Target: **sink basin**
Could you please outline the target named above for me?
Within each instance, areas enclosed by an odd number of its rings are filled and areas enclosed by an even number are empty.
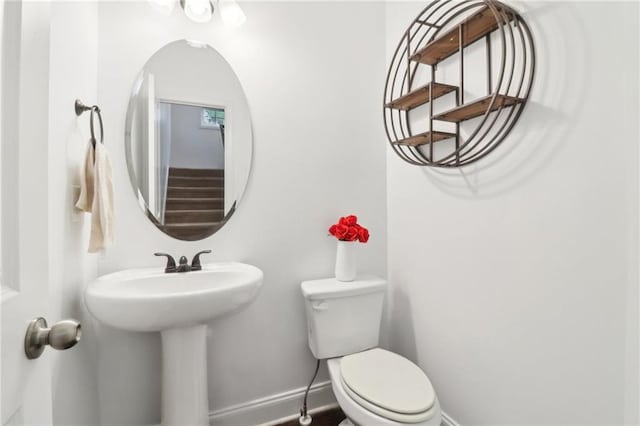
[[[207,367],[206,322],[238,311],[255,300],[263,281],[262,270],[248,264],[228,262],[203,265],[202,270],[183,273],[164,273],[163,268],[130,269],[102,276],[89,284],[85,291],[85,300],[88,310],[97,320],[110,326],[130,331],[147,332],[160,332],[162,344],[162,426],[209,426]]]
[[[160,268],[130,269],[101,276],[87,287],[85,297],[88,310],[100,321],[113,327],[133,331],[160,331],[171,328],[178,328],[206,322],[217,317],[237,311],[252,302],[258,294],[263,278],[262,270],[248,264],[230,262],[204,265],[202,270],[183,273],[166,273]]]

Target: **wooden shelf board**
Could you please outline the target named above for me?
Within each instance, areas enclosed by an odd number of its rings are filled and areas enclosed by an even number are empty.
[[[433,120],[437,120],[453,122],[459,122],[471,119],[485,114],[488,108],[492,98],[492,94],[488,96],[457,107],[450,110],[433,116]],[[498,94],[490,111],[494,111],[503,106],[512,106],[524,102],[524,99]]]
[[[432,100],[456,90],[456,86],[439,83],[430,82],[386,104],[384,107],[407,111],[429,102],[430,92],[433,91]]]
[[[437,142],[448,139],[456,137],[456,134],[436,131],[432,132],[428,131],[406,138],[397,141],[393,143],[397,145],[412,146],[416,146],[430,144],[431,134],[433,135],[433,142]]]
[[[487,5],[482,8],[482,9],[470,16],[454,28],[429,43],[423,48],[416,52],[411,58],[411,60],[431,65],[434,65],[445,59],[455,53],[459,50],[459,25],[462,25],[463,48],[478,40],[487,34],[497,29],[498,24],[494,15]],[[497,7],[499,12],[504,12],[509,20],[513,20],[513,15],[510,13]]]

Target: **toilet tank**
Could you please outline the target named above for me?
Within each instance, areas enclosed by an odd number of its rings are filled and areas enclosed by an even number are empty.
[[[307,320],[308,340],[311,351],[317,359],[324,359],[347,355],[358,352],[378,346],[383,305],[387,281],[374,276],[362,276],[351,282],[341,282],[334,278],[306,281],[301,284],[302,293],[305,299],[305,307]]]

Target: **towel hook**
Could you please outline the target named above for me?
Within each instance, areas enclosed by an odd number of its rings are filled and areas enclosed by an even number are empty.
[[[95,147],[96,138],[95,137],[93,120],[94,114],[94,112],[97,113],[100,130],[100,143],[103,144],[104,142],[104,138],[103,123],[100,110],[99,107],[98,107],[94,105],[91,110],[90,120],[91,134],[91,139],[94,146]]]
[[[100,109],[97,105],[89,106],[83,104],[80,100],[76,99],[75,104],[75,112],[78,117],[85,112],[90,110],[90,121],[91,141],[94,147],[95,147],[96,140],[94,128],[94,113],[97,113],[100,130],[100,142],[104,144],[104,137],[103,122]]]

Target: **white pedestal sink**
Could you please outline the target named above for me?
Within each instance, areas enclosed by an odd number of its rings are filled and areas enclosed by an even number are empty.
[[[85,292],[85,301],[89,312],[100,321],[110,326],[131,331],[148,332],[161,331],[162,345],[162,426],[181,426],[186,425],[209,426],[208,407],[206,357],[206,322],[218,317],[236,312],[255,300],[263,280],[263,271],[253,266],[241,263],[229,262],[204,265],[202,270],[183,273],[165,273],[159,268],[132,269],[105,275],[88,285]]]

